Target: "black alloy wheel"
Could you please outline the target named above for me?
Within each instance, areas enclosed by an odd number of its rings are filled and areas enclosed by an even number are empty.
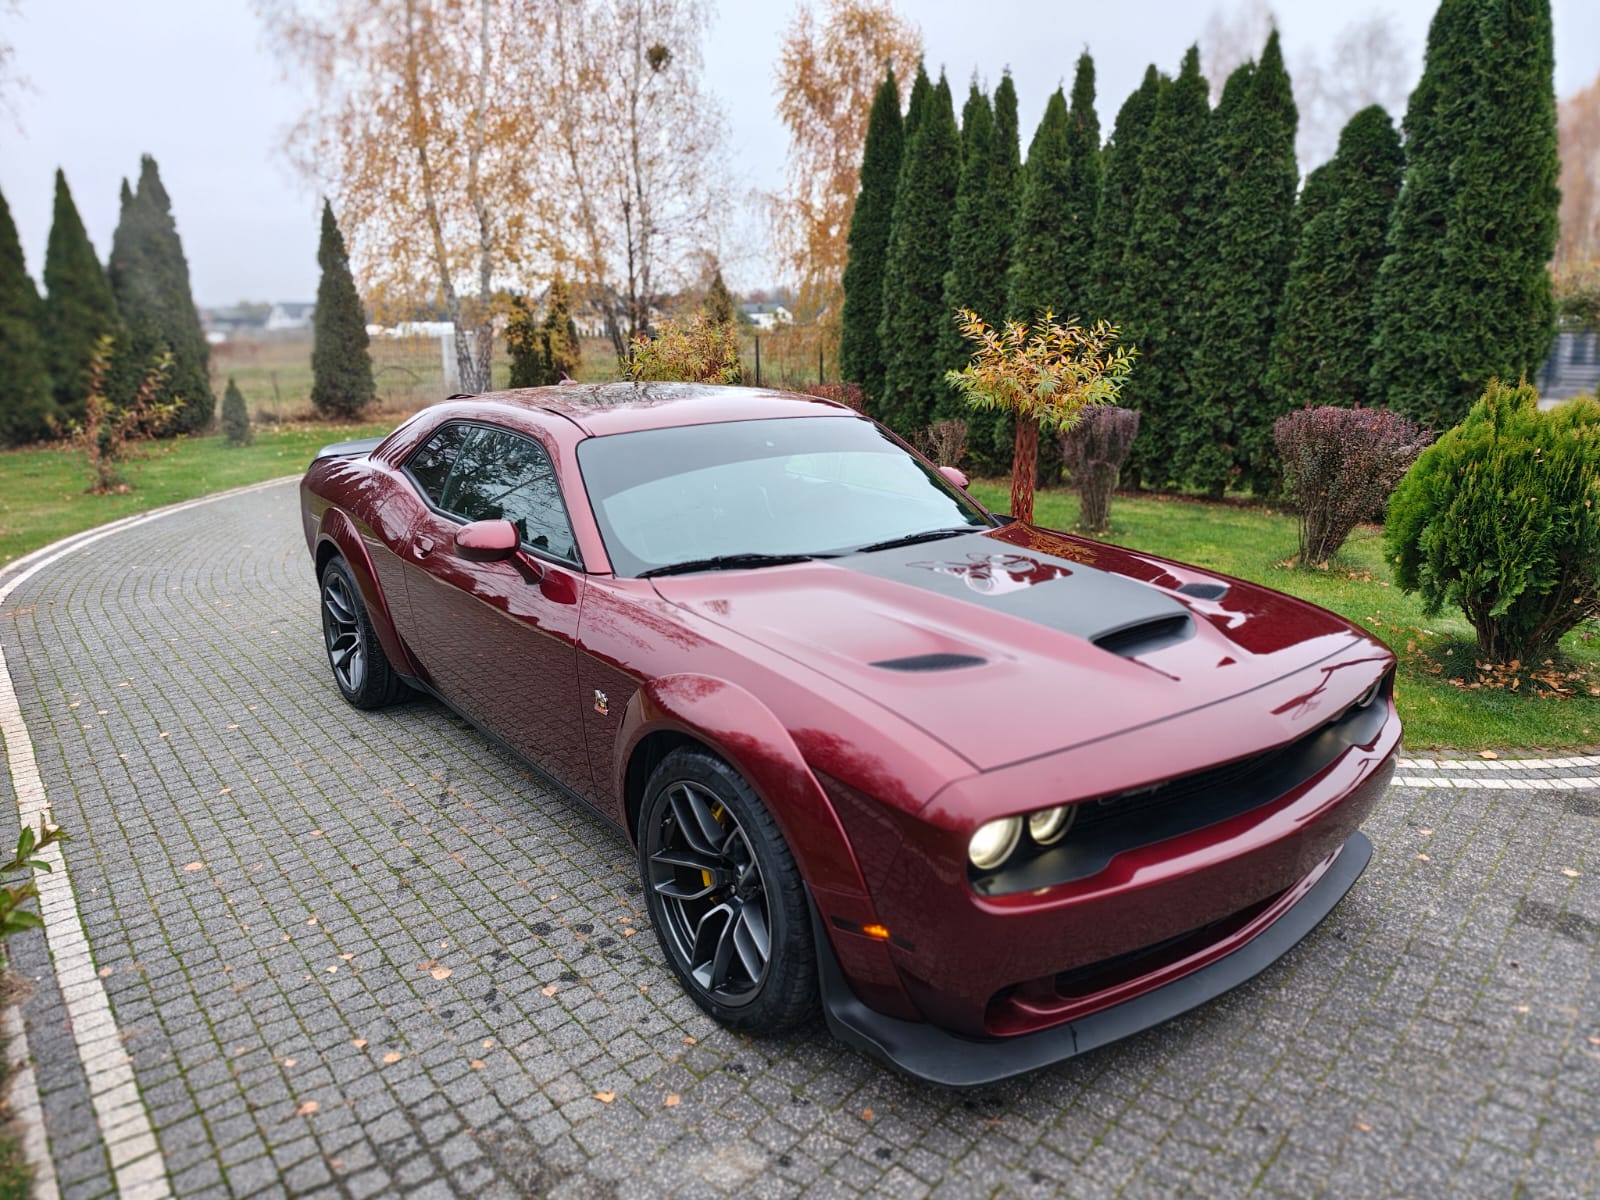
[[[321,617],[326,650],[335,681],[343,697],[356,708],[370,709],[385,706],[404,696],[409,689],[394,671],[377,639],[357,586],[344,559],[334,557],[324,567],[321,579]]]
[[[703,750],[675,750],[656,769],[647,788],[639,829],[639,864],[648,907],[664,952],[687,991],[706,1012],[733,1028],[750,1032],[775,1033],[804,1021],[815,1010],[817,990],[815,956],[803,886],[789,850],[765,806],[733,768]]]

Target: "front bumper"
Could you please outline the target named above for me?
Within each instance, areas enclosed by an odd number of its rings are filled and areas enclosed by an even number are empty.
[[[813,903],[812,912],[824,1011],[830,1030],[842,1041],[915,1078],[947,1087],[966,1088],[992,1083],[1059,1062],[1152,1027],[1208,1001],[1260,973],[1308,935],[1350,889],[1371,859],[1371,842],[1355,831],[1330,858],[1308,875],[1310,886],[1259,933],[1230,953],[1172,981],[1099,1011],[1027,1034],[991,1039],[965,1037],[928,1024],[883,1015],[862,1003],[847,984]]]

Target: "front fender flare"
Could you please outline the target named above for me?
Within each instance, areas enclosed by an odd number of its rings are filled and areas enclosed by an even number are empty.
[[[418,673],[398,634],[387,600],[380,587],[363,539],[354,524],[344,512],[331,506],[324,512],[317,534],[314,556],[320,574],[323,545],[331,546],[348,564],[355,579],[379,642],[392,667],[402,676],[415,677]]]

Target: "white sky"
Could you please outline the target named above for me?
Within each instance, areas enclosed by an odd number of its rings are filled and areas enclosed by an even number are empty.
[[[18,70],[30,79],[33,90],[18,97],[21,131],[0,117],[0,185],[18,226],[30,272],[38,279],[51,218],[54,170],[62,166],[97,252],[105,259],[117,217],[119,179],[136,177],[140,153],[154,153],[172,200],[198,303],[213,306],[245,299],[308,300],[315,295],[319,200],[289,167],[278,148],[301,103],[266,48],[246,0],[22,0],[19,16],[0,11],[0,36],[16,45]],[[899,8],[922,26],[930,70],[946,69],[959,100],[973,74],[991,87],[1009,65],[1018,91],[1024,149],[1051,90],[1070,80],[1076,57],[1086,45],[1094,55],[1103,130],[1151,62],[1169,73],[1203,32],[1213,0],[1052,0],[899,0]],[[723,0],[706,48],[708,83],[725,103],[735,165],[745,189],[778,189],[782,182],[787,139],[773,112],[773,73],[779,42],[794,10],[793,0]],[[1341,4],[1324,0],[1274,0],[1288,63],[1324,49],[1347,24],[1380,9],[1392,16],[1419,74],[1426,31],[1436,0]],[[1558,95],[1568,95],[1600,75],[1600,4],[1593,0],[1554,0]],[[730,275],[736,289],[774,282],[772,271],[758,258]]]

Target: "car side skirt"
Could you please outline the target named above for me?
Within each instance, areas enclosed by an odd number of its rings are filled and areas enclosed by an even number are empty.
[[[811,905],[823,1006],[828,1026],[838,1039],[921,1081],[958,1089],[989,1084],[1060,1062],[1150,1028],[1201,1005],[1261,973],[1301,941],[1326,917],[1354,884],[1370,861],[1373,846],[1363,833],[1354,832],[1312,886],[1271,924],[1239,948],[1191,973],[1114,1006],[1037,1032],[996,1039],[968,1038],[928,1024],[888,1017],[867,1007],[850,991],[813,901]]]

